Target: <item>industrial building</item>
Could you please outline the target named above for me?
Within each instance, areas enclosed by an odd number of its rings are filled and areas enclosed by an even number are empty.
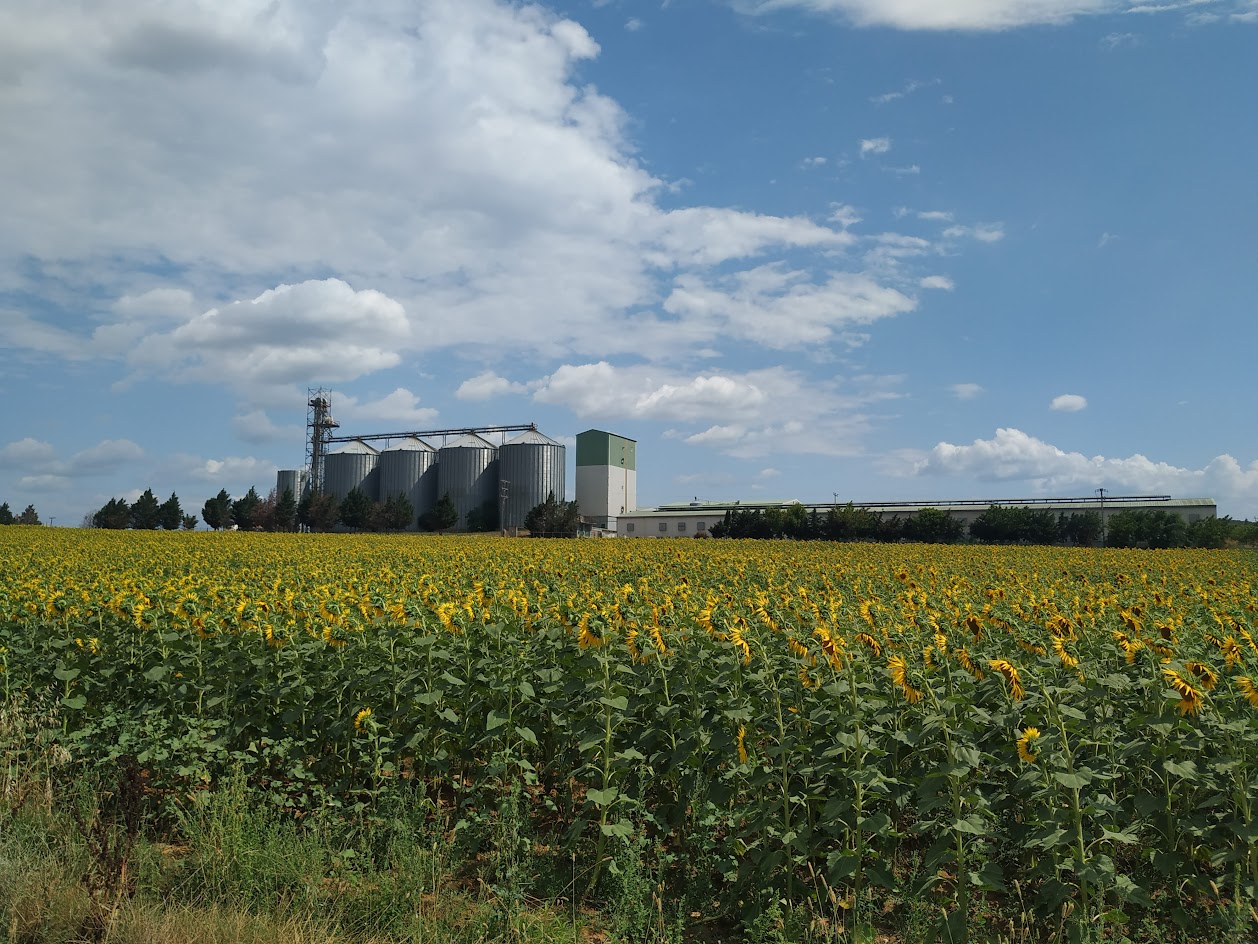
[[[496,504],[501,528],[510,532],[523,527],[525,516],[551,494],[561,501],[566,497],[566,447],[529,424],[334,436],[340,425],[332,418],[327,390],[310,390],[305,469],[278,472],[277,494],[290,489],[296,498],[310,492],[326,492],[340,501],[356,488],[377,502],[404,494],[419,517],[432,510],[443,495],[448,495],[458,511],[457,530],[467,530],[469,516]],[[627,537],[690,537],[708,531],[730,512],[800,507],[807,513],[827,514],[836,504],[794,501],[694,501],[641,509],[637,508],[637,442],[606,430],[590,429],[576,435],[575,492],[585,534]],[[1102,492],[1097,496],[1068,498],[976,499],[945,501],[853,503],[888,520],[911,518],[927,508],[943,511],[968,526],[991,506],[1033,508],[1059,514],[1098,512],[1104,522],[1119,509],[1156,509],[1177,514],[1187,523],[1218,516],[1216,502],[1207,498],[1178,499],[1163,495],[1111,496]]]
[[[278,495],[288,488],[298,498],[311,491],[326,492],[341,501],[356,488],[377,502],[403,495],[411,502],[416,518],[432,510],[441,498],[448,494],[459,514],[456,530],[467,529],[469,514],[496,506],[502,529],[513,530],[522,527],[527,513],[553,493],[561,501],[566,495],[566,447],[538,431],[534,424],[363,434],[352,436],[332,435],[340,426],[332,417],[330,399],[326,390],[311,390],[308,405],[306,469],[278,471],[276,486]],[[503,440],[495,444],[489,436]]]
[[[620,517],[637,509],[636,459],[636,441],[605,431],[592,429],[581,433],[576,438],[576,500],[583,520],[598,529],[616,530]]]
[[[880,514],[885,519],[909,518],[926,508],[933,508],[946,512],[967,526],[993,505],[1005,507],[1027,507],[1068,514],[1092,511],[1100,513],[1105,522],[1113,512],[1126,509],[1156,509],[1176,513],[1187,523],[1210,517],[1217,517],[1217,505],[1211,498],[1174,499],[1169,496],[1106,496],[1103,500],[1095,496],[1082,498],[964,500],[913,502],[855,503],[856,507]],[[723,519],[727,511],[750,511],[800,506],[809,513],[815,510],[823,515],[836,506],[832,503],[803,503],[798,501],[696,502],[668,504],[627,513],[616,520],[617,535],[624,537],[692,537],[696,532],[708,530]]]

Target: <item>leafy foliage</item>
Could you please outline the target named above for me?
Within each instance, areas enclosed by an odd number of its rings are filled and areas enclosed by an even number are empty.
[[[203,506],[202,513],[202,518],[208,526],[216,530],[230,527],[233,522],[233,507],[231,499],[225,489],[221,489],[215,498],[207,499]]]
[[[398,494],[376,504],[372,514],[372,529],[379,531],[402,531],[410,528],[415,521],[415,509],[410,500],[403,494]]]
[[[1174,513],[1159,509],[1124,509],[1109,516],[1106,523],[1106,542],[1109,547],[1177,548],[1187,546],[1187,529],[1183,520]]]
[[[299,524],[315,532],[326,532],[332,530],[340,519],[340,505],[334,496],[326,492],[311,493],[307,492],[298,504],[297,519]]]
[[[484,501],[480,506],[469,511],[466,518],[465,527],[468,532],[490,532],[499,530],[499,511],[497,501],[492,499]]]
[[[965,533],[964,524],[941,509],[935,508],[924,508],[903,524],[903,535],[908,540],[936,544],[948,544],[958,542]]]
[[[231,518],[240,530],[251,530],[262,525],[259,516],[263,500],[252,485],[246,495],[232,502],[231,509]]]
[[[1004,506],[992,505],[970,524],[969,532],[972,537],[985,542],[1002,543],[1054,544],[1063,538],[1061,518],[1048,509],[1020,506]],[[1083,526],[1078,524],[1075,531]],[[1099,527],[1099,515],[1097,521]]]
[[[0,505],[0,525],[11,525],[15,523],[15,517],[12,512],[8,503],[5,502]]]
[[[287,532],[295,530],[298,522],[298,503],[291,489],[286,487],[283,493],[276,502],[275,515],[275,530]]]
[[[15,523],[21,525],[41,525],[42,523],[36,510],[33,504],[29,504],[17,518]]]
[[[130,526],[131,518],[130,509],[125,499],[112,499],[93,515],[93,526],[97,528],[115,530],[123,530]]]
[[[340,519],[343,524],[350,528],[358,530],[365,530],[371,526],[374,508],[374,504],[372,500],[365,492],[358,488],[351,489],[340,504]]]
[[[552,490],[543,502],[529,511],[524,520],[524,527],[534,537],[577,537],[580,521],[579,509],[576,502],[565,502],[557,501]]]
[[[161,523],[161,506],[150,488],[144,491],[130,507],[130,521],[131,527],[137,530],[156,530]]]
[[[162,529],[168,531],[175,531],[180,529],[184,516],[180,501],[176,493],[172,491],[170,496],[160,507],[159,521]]]
[[[186,798],[238,770],[280,810],[366,816],[385,798],[427,789],[458,817],[484,816],[488,880],[508,901],[525,893],[520,864],[538,848],[558,849],[569,887],[652,889],[651,922],[698,911],[770,938],[797,939],[791,921],[855,928],[910,893],[922,900],[936,939],[981,938],[988,905],[1014,899],[1040,938],[1119,940],[1118,926],[1157,921],[1174,937],[1252,940],[1258,896],[1258,571],[1244,552],[728,542],[405,540],[348,535],[297,540],[281,535],[47,534],[31,529],[1,543],[0,651],[5,692],[48,693],[57,712],[47,728],[83,771],[134,751],[155,797]],[[627,908],[618,920],[640,929],[648,916]]]
[[[459,514],[448,492],[439,499],[434,508],[420,517],[419,524],[424,530],[442,533],[458,524]]]

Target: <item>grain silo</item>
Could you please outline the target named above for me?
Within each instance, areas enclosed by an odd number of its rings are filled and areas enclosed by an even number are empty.
[[[499,480],[504,484],[506,495],[502,526],[509,529],[523,527],[528,512],[546,500],[548,494],[553,493],[557,501],[565,501],[566,472],[566,450],[564,446],[535,430],[530,430],[502,445],[499,450]]]
[[[467,528],[469,513],[487,507],[493,507],[497,503],[498,475],[497,449],[486,440],[469,432],[439,449],[437,468],[437,500],[448,494],[459,514],[456,528],[462,530]]]
[[[379,499],[385,501],[403,494],[410,502],[414,510],[413,527],[417,518],[432,510],[437,500],[438,477],[437,452],[431,445],[416,437],[407,437],[380,453],[379,460]]]
[[[358,488],[373,501],[379,500],[378,473],[379,454],[377,450],[364,442],[356,440],[348,443],[336,452],[327,454],[324,459],[323,489],[339,502],[344,500],[351,490]]]
[[[306,485],[306,470],[281,470],[277,472],[276,498],[282,498],[286,490],[291,491],[293,498],[300,501],[304,493]]]

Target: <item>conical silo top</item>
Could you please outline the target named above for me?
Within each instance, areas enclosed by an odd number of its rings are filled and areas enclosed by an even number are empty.
[[[539,445],[560,446],[561,444],[547,436],[536,430],[528,430],[503,444],[506,445]]]
[[[434,452],[435,450],[430,444],[417,437],[406,437],[389,446],[385,451],[387,452],[400,451],[411,451]]]
[[[379,451],[370,445],[360,440],[354,440],[345,444],[331,454],[353,454],[378,455]]]
[[[442,449],[460,448],[481,449],[496,450],[496,447],[491,443],[478,435],[471,433],[467,433],[445,445]]]

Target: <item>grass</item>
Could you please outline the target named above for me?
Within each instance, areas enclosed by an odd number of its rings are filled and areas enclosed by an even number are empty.
[[[42,744],[40,735],[18,724],[11,709],[0,720],[0,880],[0,941],[10,944],[70,944],[75,941],[120,944],[355,944],[498,942],[517,944],[572,944],[599,939],[596,916],[556,904],[523,900],[509,907],[476,877],[476,861],[457,850],[430,804],[396,798],[382,803],[369,823],[301,822],[267,805],[267,797],[237,778],[209,791],[159,805],[143,795],[143,778],[121,776],[118,784],[90,785],[74,781],[65,758]]]
[[[671,944],[741,940],[751,944],[925,944],[938,940],[939,907],[911,894],[892,894],[883,912],[848,921],[836,899],[831,908],[797,909],[775,901],[741,928],[704,918],[705,901],[716,911],[717,887],[670,889],[669,874],[678,851],[653,844],[640,833],[617,845],[597,895],[581,903],[585,881],[576,856],[560,855],[532,834],[533,827],[510,801],[478,817],[463,811],[460,828],[419,790],[385,792],[360,819],[295,817],[239,775],[185,797],[154,797],[135,764],[121,763],[114,783],[84,783],[67,755],[30,716],[19,719],[11,704],[0,705],[0,941],[9,944],[414,944]],[[1052,928],[1036,926],[1013,896],[978,902],[982,927],[970,935],[975,944],[1030,944],[1054,939]],[[1168,927],[1146,923],[1106,938],[1118,944],[1169,944],[1190,939]]]

